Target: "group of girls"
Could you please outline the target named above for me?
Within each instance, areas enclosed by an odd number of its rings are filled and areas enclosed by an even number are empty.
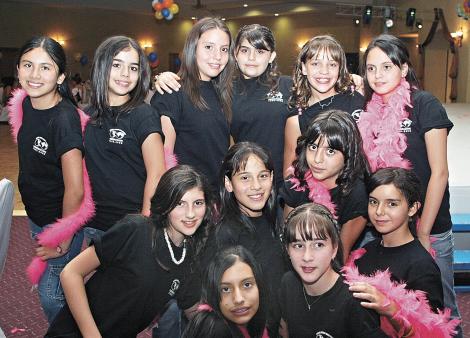
[[[444,304],[458,317],[452,278],[452,238],[447,181],[446,138],[452,125],[440,103],[427,92],[419,91],[405,46],[395,37],[384,35],[374,39],[365,53],[365,112],[363,96],[354,89],[341,46],[331,36],[314,37],[303,47],[296,64],[292,83],[276,71],[275,39],[269,29],[255,24],[242,28],[234,44],[224,21],[208,17],[194,24],[183,49],[180,76],[182,91],[153,96],[150,106],[142,102],[148,91],[150,71],[143,51],[135,41],[126,37],[111,37],[98,46],[92,68],[92,94],[87,121],[77,109],[66,85],[65,58],[62,48],[52,38],[34,38],[23,47],[17,66],[20,83],[28,96],[20,101],[22,115],[16,114],[20,161],[20,189],[34,236],[38,238],[37,256],[48,263],[48,269],[39,280],[40,299],[51,325],[47,336],[81,335],[128,336],[137,334],[176,296],[188,315],[203,302],[186,332],[205,332],[219,324],[199,325],[217,317],[234,336],[276,336],[278,323],[292,336],[302,335],[303,325],[314,325],[316,332],[326,335],[331,326],[355,336],[378,336],[380,323],[374,312],[356,310],[361,326],[347,318],[317,321],[310,311],[334,296],[339,308],[361,309],[352,301],[332,260],[342,261],[359,241],[368,217],[379,233],[386,235],[396,230],[398,235],[369,244],[368,253],[418,242],[408,235],[408,217],[399,224],[395,208],[408,206],[407,215],[412,217],[423,203],[423,213],[415,234],[427,250],[431,233],[444,283]],[[398,315],[399,307],[372,283],[351,281],[353,296],[367,300],[361,304],[389,320],[389,326],[404,335],[420,330]],[[370,171],[392,166],[412,167],[421,179],[419,201],[393,179],[369,189],[369,203],[364,183]],[[64,267],[81,250],[82,230],[55,237],[56,219],[78,214],[93,245]],[[435,268],[433,273],[426,288],[417,282],[415,289],[429,291],[432,309],[443,308]],[[276,224],[276,191],[280,188],[286,214],[293,209],[284,228]],[[164,147],[175,153],[182,165],[165,173]],[[282,237],[295,272],[282,276],[286,270],[278,237]],[[85,210],[89,172],[96,212]],[[359,259],[359,272],[370,273],[387,267],[379,263],[362,264]],[[393,186],[394,198],[374,195],[381,185]],[[64,268],[61,279],[68,305],[52,321],[65,302],[57,274]],[[305,322],[292,318],[301,305],[306,307]],[[390,267],[393,279],[406,281],[399,268]],[[242,270],[248,277],[236,280],[230,269]],[[214,191],[220,195],[217,213],[212,212]],[[95,273],[84,288],[83,278],[95,269]],[[298,290],[304,301],[292,302]],[[301,206],[308,202],[323,204],[327,209],[314,205]],[[84,149],[87,172],[83,170],[82,157]],[[376,213],[385,217],[370,216],[376,204]],[[231,136],[237,144],[229,149]],[[58,295],[44,294],[57,289]],[[393,228],[382,231],[384,224]],[[241,244],[244,248],[229,248]]]

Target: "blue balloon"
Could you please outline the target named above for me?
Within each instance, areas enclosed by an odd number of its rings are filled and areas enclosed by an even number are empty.
[[[171,13],[169,9],[167,8],[165,8],[161,10],[163,17],[167,18]]]
[[[165,19],[169,21],[173,19],[173,13],[170,12],[168,16],[165,17]]]
[[[79,61],[82,66],[86,65],[88,62],[88,57],[86,55],[82,55]]]
[[[154,52],[151,52],[148,56],[148,58],[150,62],[154,62],[158,59],[158,55]]]
[[[175,64],[175,66],[179,67],[181,64],[181,60],[178,58],[176,58],[174,62]]]

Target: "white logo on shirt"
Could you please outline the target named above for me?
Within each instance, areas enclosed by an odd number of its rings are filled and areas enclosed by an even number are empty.
[[[122,144],[123,142],[123,140],[126,134],[123,130],[119,129],[110,129],[109,132],[109,137],[110,135],[109,142],[111,143]]]
[[[37,136],[34,142],[33,149],[34,150],[39,153],[43,155],[45,155],[47,151],[48,147],[48,143],[43,137]]]
[[[353,119],[357,122],[359,121],[360,117],[360,116],[363,111],[362,109],[356,109],[358,110],[354,110],[351,115]]]
[[[178,289],[180,285],[180,281],[178,279],[174,279],[170,287],[168,294],[173,297]]]
[[[334,337],[326,332],[322,331],[320,331],[316,333],[315,338],[334,338]]]
[[[267,94],[267,98],[268,102],[284,102],[282,93],[280,92],[270,92]]]
[[[410,133],[411,131],[412,120],[406,118],[400,122],[400,132],[405,133]]]

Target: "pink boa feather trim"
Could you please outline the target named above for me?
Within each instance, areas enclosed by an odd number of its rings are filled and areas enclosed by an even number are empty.
[[[75,213],[63,218],[57,219],[57,221],[38,235],[38,243],[44,246],[53,248],[58,246],[62,242],[72,237],[86,222],[92,218],[95,212],[95,208],[92,197],[92,192],[88,174],[84,160],[82,161],[83,175],[83,180],[84,196],[81,204],[79,208]],[[13,137],[17,141],[18,132],[22,124],[23,113],[22,104],[24,99],[27,95],[24,90],[19,89],[14,92],[9,104],[9,114]],[[38,284],[39,281],[47,266],[47,262],[35,256],[27,269],[27,274],[30,280],[34,284]],[[82,134],[89,119],[89,118],[84,112],[77,108],[80,119]]]
[[[328,189],[324,185],[321,181],[316,180],[313,176],[310,170],[308,170],[305,175],[303,180],[307,183],[307,186],[309,190],[309,199],[313,202],[325,206],[331,213],[336,220],[337,217],[336,212],[336,208],[335,204],[331,201],[331,195]],[[302,185],[300,180],[294,174],[294,169],[292,166],[288,168],[288,174],[292,176],[288,179],[293,185],[291,189],[297,191],[305,191],[306,187]]]
[[[374,274],[370,276],[361,275],[353,262],[367,252],[363,248],[352,252],[347,264],[343,267],[342,272],[345,279],[346,283],[351,284],[357,282],[364,282],[373,286],[382,293],[390,300],[400,305],[400,309],[393,317],[403,322],[407,326],[413,326],[414,338],[447,338],[451,337],[456,333],[455,329],[460,321],[457,319],[450,319],[450,309],[445,309],[437,313],[433,312],[428,303],[425,293],[419,290],[406,290],[406,283],[398,283],[391,280],[391,275],[388,269],[384,271],[378,271]],[[381,327],[384,332],[391,337],[401,337],[404,332],[396,332],[387,318],[381,316]]]
[[[363,141],[363,148],[367,156],[372,172],[374,172],[381,168],[390,167],[399,167],[408,169],[412,166],[407,159],[403,158],[403,154],[407,147],[407,139],[405,134],[400,132],[399,129],[402,121],[408,117],[407,107],[412,107],[410,96],[410,85],[403,77],[401,82],[386,104],[384,103],[381,96],[375,93],[367,105],[366,111],[362,112],[359,120],[358,125]]]

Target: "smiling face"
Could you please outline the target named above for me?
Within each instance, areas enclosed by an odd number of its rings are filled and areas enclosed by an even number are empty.
[[[170,237],[174,244],[178,246],[181,244],[185,237],[193,235],[201,224],[204,218],[206,210],[206,206],[204,193],[199,187],[194,187],[186,192],[182,197],[180,201],[168,215],[168,220],[169,224],[167,230]]]
[[[343,153],[340,151],[330,147],[325,137],[319,137],[314,143],[307,145],[306,154],[306,160],[314,178],[320,181],[329,189],[336,187],[336,181],[343,169],[345,164],[345,159]]]
[[[226,190],[234,194],[240,208],[245,214],[251,217],[257,217],[262,215],[262,210],[270,196],[272,188],[273,176],[272,172],[268,170],[260,158],[255,155],[250,155],[247,160],[244,168],[233,174],[231,180],[226,175],[225,180],[225,186]]]
[[[211,29],[201,34],[201,35],[197,43],[196,50],[196,58],[197,66],[199,71],[200,79],[204,81],[209,81],[213,78],[217,77],[223,70],[227,64],[229,58],[230,38],[228,34],[219,29]]]
[[[331,239],[327,237],[326,239],[317,238],[312,228],[312,240],[303,239],[297,227],[295,234],[295,240],[287,245],[287,250],[294,269],[298,274],[302,281],[306,289],[310,295],[318,295],[323,293],[331,288],[333,279],[337,276],[331,265],[332,261],[336,256],[338,248],[333,245]]]
[[[237,63],[240,70],[244,78],[247,79],[259,77],[261,75],[265,72],[269,64],[274,60],[276,56],[276,52],[272,52],[268,50],[262,49],[257,49],[249,43],[247,39],[243,39],[240,45],[237,50],[236,57]]]
[[[37,47],[22,55],[18,67],[18,76],[20,84],[30,97],[33,107],[40,109],[52,107],[60,97],[56,87],[63,82],[65,78],[64,74],[58,74],[58,67],[52,59],[43,48]]]
[[[305,75],[311,87],[313,99],[317,102],[336,94],[335,85],[339,77],[339,63],[333,59],[326,49],[319,51],[317,55],[309,59],[304,63],[302,63],[302,74]]]
[[[399,84],[402,78],[405,78],[408,72],[408,65],[404,64],[401,68],[394,64],[390,58],[379,48],[376,47],[371,49],[367,56],[366,65],[366,74],[368,83],[373,91],[383,97],[384,102],[387,102],[389,98],[393,93]]]
[[[259,292],[253,271],[249,265],[237,259],[237,261],[223,273],[220,283],[220,309],[224,317],[228,320],[238,325],[247,325],[259,309]]]
[[[127,102],[130,98],[129,93],[136,87],[139,77],[139,56],[137,51],[130,47],[119,52],[113,59],[109,77],[108,90],[108,99],[110,106],[118,106]]]
[[[419,204],[415,203],[412,207],[409,207],[408,202],[400,191],[392,184],[388,184],[384,185],[381,185],[374,189],[369,195],[368,214],[372,223],[378,232],[382,234],[384,240],[388,239],[403,238],[403,234],[409,233],[408,222],[410,217],[414,215],[419,208]]]

